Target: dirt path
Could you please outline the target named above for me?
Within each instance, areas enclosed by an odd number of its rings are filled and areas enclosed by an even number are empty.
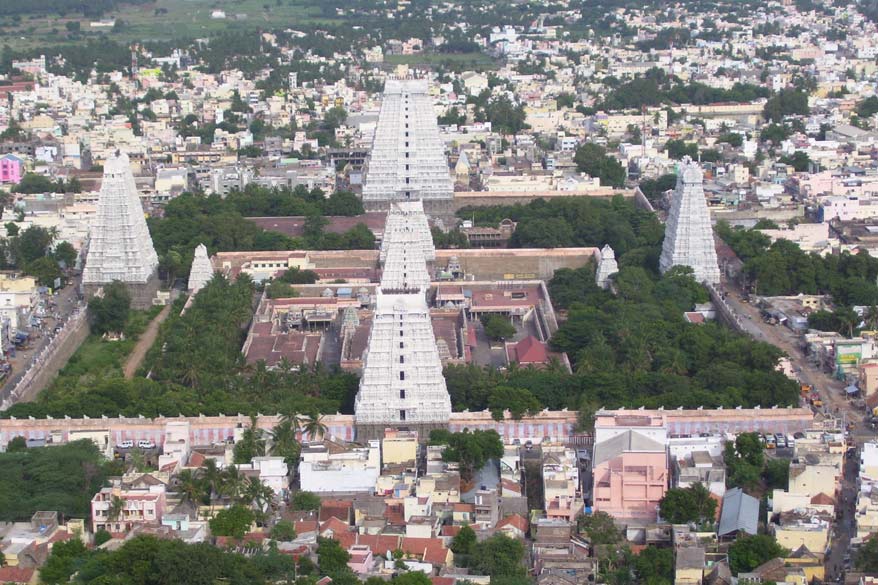
[[[135,373],[142,363],[147,353],[152,346],[158,334],[160,325],[169,315],[173,304],[169,302],[156,317],[152,320],[138,340],[127,360],[124,367],[124,375],[126,379],[130,379],[134,377]]]

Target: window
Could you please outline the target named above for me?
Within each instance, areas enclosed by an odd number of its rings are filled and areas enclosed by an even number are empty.
[[[400,410],[400,419],[401,421],[405,421],[406,419],[406,411],[404,410]]]
[[[404,348],[404,342],[399,342],[399,348],[402,349]]]
[[[402,336],[403,338],[404,334],[403,329],[402,331],[401,329],[399,333],[401,338]]]
[[[399,363],[401,364],[405,363],[404,361],[404,357],[405,356],[401,355],[399,357]]]
[[[404,381],[405,379],[405,373],[404,371],[400,371],[399,373],[399,377],[400,381]]]
[[[406,392],[404,389],[399,391],[400,397],[400,399],[405,399],[406,397]]]

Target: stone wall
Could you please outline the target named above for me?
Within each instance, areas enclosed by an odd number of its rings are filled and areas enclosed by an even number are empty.
[[[44,350],[37,357],[38,361],[34,363],[12,390],[10,396],[3,402],[8,406],[23,401],[31,401],[50,384],[60,370],[89,335],[89,327],[86,309],[82,308],[70,316],[64,327]],[[0,421],[0,428],[4,425],[6,421]]]

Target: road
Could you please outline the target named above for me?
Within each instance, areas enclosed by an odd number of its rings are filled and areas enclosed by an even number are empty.
[[[153,320],[149,324],[144,332],[139,338],[124,366],[124,375],[126,379],[132,379],[145,358],[147,353],[154,343],[159,331],[160,326],[169,315],[173,305],[170,301]]]
[[[845,416],[848,422],[855,422],[857,430],[863,430],[864,412],[857,408],[844,394],[845,384],[826,373],[818,366],[814,366],[804,353],[799,343],[799,336],[785,326],[765,324],[758,308],[749,303],[742,302],[740,293],[730,287],[724,287],[727,294],[726,300],[731,308],[739,317],[747,333],[755,339],[775,345],[787,354],[794,366],[796,374],[802,383],[810,385],[820,394],[826,412]],[[874,433],[865,433],[869,437],[874,438]]]
[[[850,542],[854,529],[854,506],[856,501],[857,487],[858,463],[856,457],[846,457],[839,499],[836,505],[836,519],[830,554],[826,556],[825,563],[827,581],[832,581],[843,577],[845,570],[845,555],[851,554]]]

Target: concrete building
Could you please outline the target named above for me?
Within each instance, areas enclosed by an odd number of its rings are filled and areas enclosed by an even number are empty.
[[[302,490],[317,493],[342,492],[373,492],[381,470],[380,441],[369,441],[367,448],[330,441],[303,445],[299,467],[300,485]]]
[[[671,208],[667,221],[660,262],[661,273],[666,272],[675,266],[687,266],[692,268],[696,281],[718,284],[720,277],[711,221],[703,190],[703,172],[698,164],[685,157],[680,164],[676,188],[672,198]]]
[[[367,211],[385,211],[393,201],[423,200],[427,214],[441,216],[452,216],[453,185],[431,98],[428,94],[428,81],[419,79],[387,79],[370,156],[367,164],[363,192],[363,201]]]
[[[142,309],[150,307],[159,285],[157,273],[158,259],[153,246],[127,155],[117,151],[116,155],[106,159],[96,218],[92,226],[85,268],[83,274],[83,286],[86,295],[91,296],[105,285],[117,280],[123,282],[131,293],[133,307]]]
[[[115,534],[126,534],[136,526],[157,525],[161,524],[166,502],[165,488],[164,484],[157,483],[148,487],[128,488],[124,487],[120,480],[116,480],[113,486],[103,488],[93,496],[91,504],[92,532],[102,529]]]
[[[605,512],[617,518],[634,519],[652,522],[656,521],[658,506],[668,487],[668,466],[665,442],[650,437],[638,431],[628,429],[595,444],[593,460],[593,505],[595,510]]]

